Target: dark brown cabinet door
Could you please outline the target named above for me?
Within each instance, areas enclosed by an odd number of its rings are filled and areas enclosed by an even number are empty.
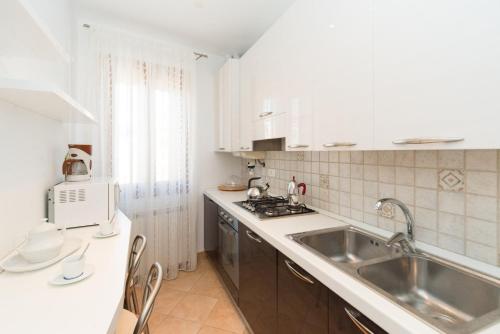
[[[322,284],[289,259],[280,253],[278,257],[278,333],[283,334],[328,334],[329,318],[329,289]]]
[[[205,195],[204,198],[204,247],[209,256],[214,260],[218,259],[217,258],[218,240],[218,205],[212,200]]]
[[[277,250],[244,225],[240,223],[239,228],[239,307],[246,319],[255,334],[275,334],[277,331],[277,270],[276,266],[277,258]]]
[[[330,334],[388,334],[386,332],[365,316],[341,298],[334,293],[330,291]]]

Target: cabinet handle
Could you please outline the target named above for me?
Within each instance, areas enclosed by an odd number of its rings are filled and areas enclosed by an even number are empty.
[[[262,239],[259,238],[255,236],[255,234],[248,230],[246,232],[247,237],[259,243],[262,243]]]
[[[356,326],[363,334],[375,334],[370,330],[362,323],[358,320],[359,314],[358,312],[351,310],[346,307],[344,309],[346,313],[351,320]]]
[[[266,117],[271,115],[274,113],[271,111],[267,112],[264,112],[260,114],[259,115],[260,118]]]
[[[464,138],[457,137],[443,138],[433,137],[430,137],[426,138],[412,138],[398,139],[393,141],[393,144],[403,145],[412,144],[419,144],[417,145],[423,144],[444,143],[448,143],[459,142],[464,141]]]
[[[242,146],[239,148],[242,150],[250,150],[250,147],[246,147]]]
[[[226,149],[224,147],[220,147],[220,148],[218,149],[222,151]]]
[[[292,274],[301,280],[309,284],[313,285],[314,283],[314,281],[310,278],[302,274],[296,269],[293,266],[296,264],[289,260],[284,260],[285,265],[286,265]]]
[[[288,145],[288,148],[293,149],[301,148],[305,148],[309,147],[309,145],[301,144],[297,144],[295,145]]]
[[[326,148],[339,147],[350,147],[358,145],[356,144],[358,143],[350,142],[333,142],[335,143],[330,143],[324,144],[322,145]]]

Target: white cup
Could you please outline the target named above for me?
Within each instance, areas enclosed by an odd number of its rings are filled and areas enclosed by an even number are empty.
[[[63,278],[67,280],[75,279],[83,274],[85,265],[85,256],[80,257],[79,253],[78,255],[71,256],[67,258],[62,261],[62,270]]]
[[[113,233],[113,225],[110,221],[106,220],[104,220],[100,223],[99,228],[99,230],[100,234],[105,236]]]

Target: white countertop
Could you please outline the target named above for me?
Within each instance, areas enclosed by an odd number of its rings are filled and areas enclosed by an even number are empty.
[[[204,193],[223,208],[258,234],[282,253],[291,259],[321,282],[375,322],[389,333],[399,334],[410,333],[414,334],[441,333],[387,298],[378,293],[360,281],[352,277],[304,248],[285,236],[289,234],[341,226],[351,224],[382,235],[387,237],[390,233],[362,223],[337,219],[323,214],[307,215],[266,220],[260,220],[249,212],[237,206],[232,202],[245,200],[245,192],[224,192],[216,190],[208,190]],[[417,242],[417,246],[427,252],[453,260],[498,277],[499,271],[497,267],[484,264]],[[496,321],[494,325],[477,332],[483,334],[500,333],[500,323]]]
[[[130,238],[131,224],[123,213],[118,212],[115,219],[120,229],[120,235],[103,239],[96,239],[91,236],[99,229],[94,226],[67,230],[67,235],[81,238],[83,247],[89,241],[90,246],[86,254],[86,263],[94,265],[94,275],[80,282],[64,286],[55,286],[49,285],[48,280],[61,272],[61,264],[57,263],[45,269],[24,273],[12,273],[6,272],[0,273],[0,332],[4,333],[29,334],[33,333],[42,334],[97,334],[114,333],[115,323],[118,313],[122,306]]]

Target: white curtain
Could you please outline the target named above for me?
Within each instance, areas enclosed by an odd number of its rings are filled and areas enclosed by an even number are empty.
[[[94,27],[81,32],[79,38],[76,85],[79,98],[98,115],[99,126],[91,130],[74,129],[74,133],[87,131],[86,136],[93,139],[97,175],[117,177],[122,188],[120,209],[133,221],[133,234],[143,233],[147,239],[143,270],[147,269],[156,260],[163,266],[166,278],[175,278],[179,270],[194,270],[196,266],[196,206],[193,138],[195,122],[194,88],[195,70],[192,54],[189,50],[168,46],[150,40]]]

